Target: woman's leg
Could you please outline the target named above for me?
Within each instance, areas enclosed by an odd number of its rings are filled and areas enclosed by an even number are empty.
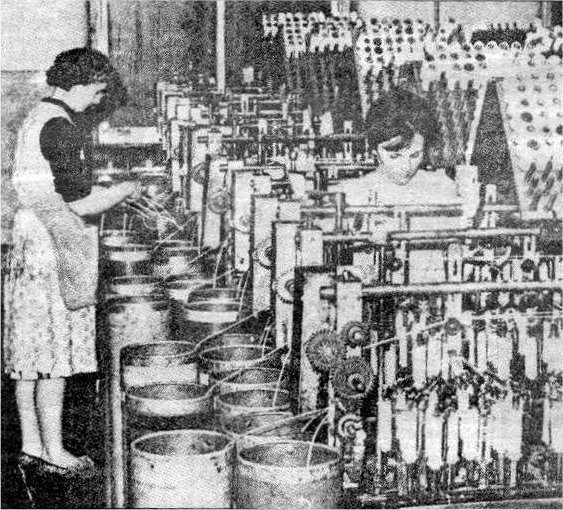
[[[36,401],[41,434],[44,450],[43,458],[52,463],[64,467],[70,467],[77,462],[77,458],[69,452],[65,450],[63,446],[62,429],[62,416],[65,385],[67,381],[63,378],[56,378],[52,379],[40,379],[37,383]]]
[[[22,441],[21,450],[27,454],[39,457],[42,455],[43,448],[36,408],[36,380],[17,380],[15,383],[15,394],[19,417]]]

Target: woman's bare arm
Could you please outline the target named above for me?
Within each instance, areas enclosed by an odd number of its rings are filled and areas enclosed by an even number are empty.
[[[124,182],[107,188],[97,187],[93,187],[91,192],[87,197],[68,203],[69,207],[80,216],[91,216],[100,214],[118,204],[130,196],[140,192],[140,185],[136,182]]]

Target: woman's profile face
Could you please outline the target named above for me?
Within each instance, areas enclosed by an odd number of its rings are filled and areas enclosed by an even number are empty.
[[[403,185],[409,182],[416,173],[423,159],[424,137],[419,133],[415,133],[411,141],[405,145],[401,136],[398,136],[379,144],[377,152],[381,165],[381,171],[392,181],[397,184]]]
[[[85,85],[76,85],[72,88],[72,92],[75,99],[74,104],[77,111],[83,112],[87,108],[99,104],[103,98],[106,92],[107,84],[104,82],[98,82]]]

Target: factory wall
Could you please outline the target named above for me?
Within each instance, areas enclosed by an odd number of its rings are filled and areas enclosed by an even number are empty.
[[[433,22],[434,1],[421,1],[417,0],[403,1],[358,0],[357,5],[358,14],[366,19],[374,18],[381,19],[387,17],[405,19],[403,18],[420,19],[429,22]]]
[[[19,0],[2,2],[2,71],[43,70],[47,69],[56,55],[61,51],[77,46],[83,46],[87,39],[87,13],[85,0]]]
[[[475,2],[445,1],[440,3],[440,17],[443,22],[451,17],[461,24],[468,26],[478,23],[482,24],[489,21],[497,23],[502,22],[528,22],[534,19],[538,14],[538,2],[524,1],[483,1]],[[421,1],[406,1],[358,0],[358,13],[367,18],[381,18],[385,17],[422,19],[429,22],[433,22],[434,2],[425,0]]]
[[[450,17],[467,27],[478,24],[482,26],[486,22],[502,23],[527,23],[539,16],[539,2],[523,1],[500,1],[472,2],[445,1],[440,3],[440,14],[441,20],[445,21]]]

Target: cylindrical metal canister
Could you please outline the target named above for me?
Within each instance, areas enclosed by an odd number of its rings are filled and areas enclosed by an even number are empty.
[[[138,242],[139,236],[137,232],[133,230],[121,229],[116,229],[114,230],[105,230],[101,231],[100,236],[100,245],[102,250],[106,249],[111,249],[112,247],[121,246]]]
[[[201,259],[196,260],[199,252],[199,248],[190,243],[181,241],[171,241],[164,245],[159,246],[153,253],[153,274],[161,279],[165,279],[182,275],[202,275],[202,270]]]
[[[298,441],[284,441],[259,444],[242,449],[238,452],[234,495],[236,508],[338,508],[341,502],[343,486],[343,472],[340,454],[337,449],[322,444]]]
[[[295,419],[287,421],[293,417],[290,412],[278,411],[280,412],[265,412],[246,414],[237,416],[232,419],[222,431],[236,440],[237,449],[244,448],[256,444],[270,442],[276,442],[282,439],[306,441],[310,439],[311,434],[307,430],[303,430],[305,423],[301,420]],[[259,430],[265,426],[266,430]]]
[[[135,440],[132,445],[130,485],[130,507],[135,508],[231,508],[231,491],[233,443],[228,436],[219,433],[203,430],[183,430],[152,433]]]
[[[261,340],[259,336],[245,333],[225,333],[225,334],[212,338],[200,344],[200,351],[202,351],[216,347],[225,347],[237,345],[255,345],[259,344]]]
[[[143,343],[149,344],[168,340],[168,305],[167,300],[152,296],[138,296],[127,298],[120,298],[109,301],[107,309],[107,335],[102,344],[102,357],[104,363],[107,403],[108,425],[106,445],[107,461],[110,467],[112,494],[112,506],[117,507],[123,507],[125,498],[125,485],[123,455],[123,421],[121,404],[122,400],[120,378],[120,359],[121,349],[129,345]]]
[[[172,336],[175,340],[184,340],[185,336],[185,330],[184,309],[189,301],[191,295],[194,291],[211,286],[212,281],[200,275],[184,275],[167,280],[166,287],[170,300],[170,325]]]
[[[119,370],[119,350],[128,345],[150,343],[167,340],[169,332],[169,321],[168,300],[161,296],[131,296],[111,300],[108,304],[107,310],[109,331],[108,345],[111,351],[117,354],[115,369]]]
[[[235,438],[244,435],[257,428],[265,426],[273,425],[278,422],[286,419],[292,416],[291,412],[287,411],[268,411],[266,412],[259,412],[248,414],[240,415],[234,418],[230,422],[228,428],[226,428],[225,433]]]
[[[122,386],[125,391],[132,386],[142,386],[150,384],[181,383],[198,383],[197,366],[197,356],[194,350],[194,345],[186,342],[168,341],[156,342],[158,343],[128,345],[121,350],[121,370]]]
[[[247,369],[221,383],[219,389],[220,393],[226,393],[238,391],[267,388],[274,388],[278,387],[285,390],[288,390],[288,379],[284,375],[280,369],[256,367]],[[218,381],[211,377],[208,383],[213,384]]]
[[[290,406],[289,392],[284,390],[267,389],[249,390],[220,394],[216,398],[217,420],[222,430],[228,430],[230,423],[234,417],[252,413],[288,411]]]
[[[108,246],[101,251],[101,261],[103,273],[106,277],[111,277],[141,275],[150,275],[152,271],[151,254],[150,245],[131,243],[122,245]]]
[[[272,351],[272,349],[256,345],[233,345],[226,347],[216,347],[202,351],[199,355],[199,367],[201,373],[205,373],[215,380],[219,380],[234,372],[245,368],[249,368],[263,363],[271,366],[275,365],[274,355],[267,357]],[[264,358],[263,362],[259,361]]]
[[[188,303],[184,306],[180,320],[181,321],[184,334],[183,340],[196,343],[212,335],[221,331],[235,322],[239,319],[239,297],[236,289],[226,289],[213,288],[209,289],[201,289],[191,293]]]
[[[128,443],[146,433],[169,430],[186,429],[211,429],[213,425],[213,396],[206,386],[195,384],[151,384],[144,386],[131,387],[126,391],[127,439]]]
[[[134,275],[132,276],[122,276],[113,278],[110,282],[108,290],[111,298],[116,297],[125,297],[148,296],[160,294],[162,293],[162,288],[159,280],[151,276],[143,275]]]

